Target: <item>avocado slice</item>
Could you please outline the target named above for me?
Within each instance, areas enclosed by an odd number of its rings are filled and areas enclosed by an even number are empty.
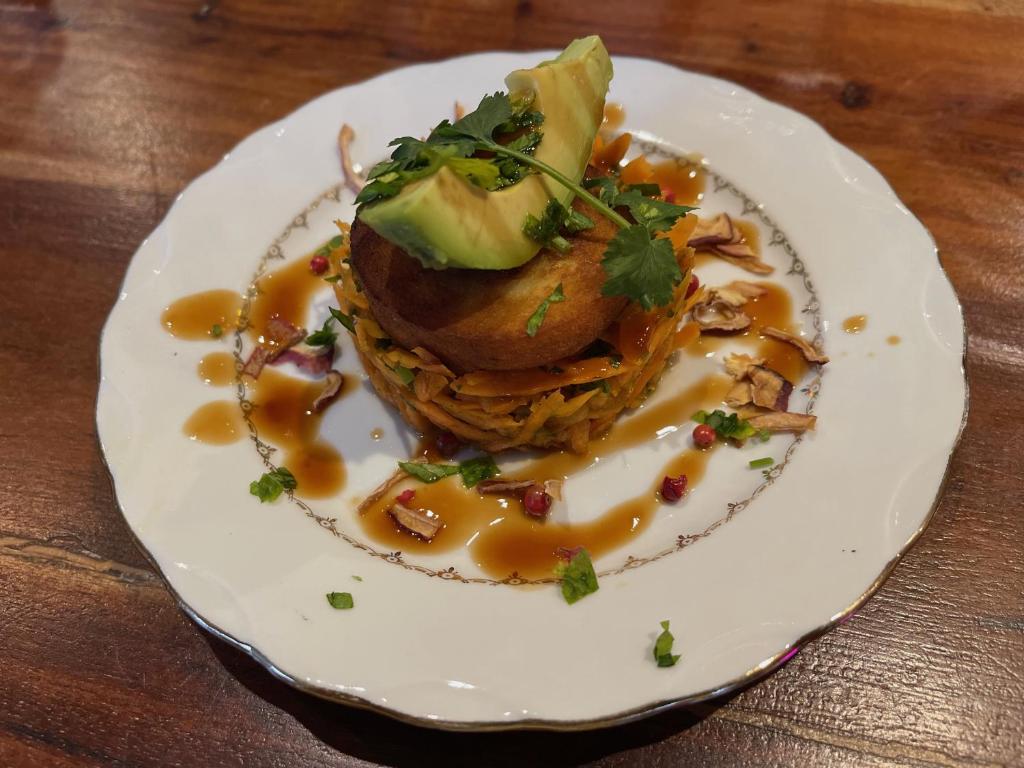
[[[513,185],[490,193],[445,167],[428,177],[409,184],[396,196],[365,205],[358,214],[360,221],[431,268],[440,269],[451,267],[488,270],[512,269],[532,259],[542,247],[523,233],[522,226],[529,213],[540,219],[551,197],[569,207],[574,193],[545,175],[532,174]],[[599,36],[591,36],[573,41],[559,56],[532,69],[514,71],[504,79],[513,100],[533,97],[532,109],[544,114],[543,137],[533,155],[578,183],[583,176],[603,114],[605,98],[612,75],[611,60]]]

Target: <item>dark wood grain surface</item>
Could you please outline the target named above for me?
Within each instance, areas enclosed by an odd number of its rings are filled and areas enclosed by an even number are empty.
[[[423,0],[401,3],[109,0],[0,0],[0,649],[0,765],[606,765],[980,766],[1024,764],[1024,425],[1019,400],[1024,384],[1024,6],[1019,0],[896,0],[872,2],[579,2]],[[426,731],[307,697],[276,681],[248,658],[211,638],[186,619],[133,543],[115,505],[94,434],[98,334],[134,249],[162,218],[179,190],[251,132],[323,92],[405,64],[479,50],[554,47],[589,31],[601,33],[612,53],[649,56],[733,80],[809,115],[876,166],[934,234],[966,312],[970,336],[971,417],[934,522],[882,590],[854,619],[805,649],[777,674],[724,702],[672,713],[632,725],[589,734],[457,735]]]

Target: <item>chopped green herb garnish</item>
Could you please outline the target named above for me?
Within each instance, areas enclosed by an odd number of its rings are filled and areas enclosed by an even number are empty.
[[[336,320],[351,333],[355,333],[355,315],[347,315],[339,309],[331,307],[329,310],[332,318]]]
[[[497,475],[499,470],[493,458],[489,455],[484,455],[461,462],[457,468],[462,477],[463,483],[466,488],[470,488],[475,487],[481,481],[488,479]]]
[[[341,247],[344,243],[344,236],[340,235],[332,237],[328,244],[329,248],[333,250]]]
[[[551,304],[563,302],[565,298],[562,285],[560,282],[549,296],[543,300],[528,320],[526,328],[526,332],[529,337],[534,337],[538,332],[546,316],[548,309]]]
[[[223,334],[223,327],[219,324],[212,324],[210,331],[210,335],[214,338],[220,338]]]
[[[561,578],[561,589],[563,596],[567,603],[572,604],[599,589],[597,578],[589,554],[585,549],[581,549],[571,560],[568,564],[560,564],[555,570],[555,574]]]
[[[680,657],[671,653],[674,641],[674,637],[669,630],[670,622],[666,620],[660,622],[662,631],[655,641],[653,652],[658,667],[669,667],[674,666]]]
[[[352,579],[358,582],[362,582],[364,579],[360,576],[356,575],[352,575]]]
[[[412,370],[400,364],[396,364],[392,370],[397,374],[405,386],[411,386],[415,379],[415,375]]]
[[[499,470],[492,457],[487,454],[469,459],[458,464],[442,464],[419,462],[398,462],[398,466],[407,473],[426,483],[433,483],[451,475],[460,474],[465,487],[470,488],[483,480],[491,478],[498,474]]]
[[[398,462],[398,466],[407,473],[426,483],[433,483],[445,477],[459,473],[459,466],[455,464],[439,464],[419,462]]]
[[[329,275],[331,276],[324,277],[323,280],[329,283],[336,283],[341,280],[341,275]]]
[[[262,503],[276,500],[284,490],[295,490],[297,486],[297,481],[292,473],[286,468],[282,466],[262,475],[259,480],[251,482],[249,488],[251,494],[258,497]]]
[[[749,461],[749,467],[752,469],[759,469],[767,467],[771,467],[774,463],[774,459],[770,457],[766,457]]]
[[[767,429],[763,429],[758,432],[758,437],[761,442],[768,442],[771,436],[771,432]]]
[[[323,327],[306,337],[305,343],[311,346],[330,346],[334,345],[337,339],[337,334],[331,327],[334,317],[328,317],[324,322]]]
[[[700,410],[692,417],[694,421],[711,426],[719,436],[725,439],[745,440],[759,433],[748,421],[741,419],[737,413],[727,414],[719,409],[709,413]]]
[[[622,356],[618,354],[614,354],[608,358],[610,364],[612,368],[617,369],[621,367],[622,361]]]
[[[405,185],[432,174],[446,166],[472,183],[493,190],[517,181],[530,170],[546,174],[621,228],[609,243],[602,264],[608,277],[601,292],[609,296],[624,296],[641,304],[645,310],[670,303],[681,274],[669,240],[654,237],[692,209],[649,198],[643,192],[653,190],[653,186],[635,186],[620,193],[615,179],[589,179],[581,185],[530,153],[542,139],[528,134],[503,145],[498,138],[540,123],[544,116],[529,110],[528,102],[513,104],[508,95],[501,92],[485,96],[475,110],[454,123],[442,120],[425,141],[403,136],[390,143],[395,147],[390,160],[377,164],[368,175],[369,182],[355,199],[360,206],[398,194]],[[567,214],[557,201],[551,201],[564,211],[560,217],[549,203],[541,219],[529,216],[523,227],[530,238],[564,251],[569,245],[557,229],[583,226],[583,219]],[[627,207],[636,221],[632,223],[614,209],[619,205]],[[479,150],[493,154],[491,158],[474,157]],[[596,190],[597,196],[584,187]]]
[[[328,601],[332,608],[344,610],[354,608],[354,601],[352,595],[347,592],[332,592],[325,594]]]

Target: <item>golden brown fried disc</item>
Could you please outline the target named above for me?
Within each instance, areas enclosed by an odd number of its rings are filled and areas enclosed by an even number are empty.
[[[422,345],[458,371],[525,369],[551,363],[578,352],[594,341],[625,307],[627,299],[600,295],[605,276],[601,261],[608,241],[617,233],[615,225],[578,202],[573,206],[595,221],[595,227],[571,237],[572,250],[564,255],[546,248],[526,264],[513,270],[429,269],[357,220],[351,231],[351,264],[378,323],[397,343],[408,350]],[[561,283],[566,301],[551,305],[536,337],[527,336],[527,323],[532,313]]]

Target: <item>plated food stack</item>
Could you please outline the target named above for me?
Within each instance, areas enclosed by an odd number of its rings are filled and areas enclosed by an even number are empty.
[[[666,201],[656,185],[624,185],[616,170],[589,167],[611,73],[611,62],[599,38],[576,40],[555,60],[508,75],[509,94],[486,96],[475,111],[452,124],[444,120],[426,140],[398,139],[391,159],[374,167],[357,201],[361,204],[346,249],[332,252],[332,269],[337,297],[373,386],[416,430],[441,429],[490,452],[531,447],[585,450],[590,440],[608,429],[621,411],[638,406],[663,372],[674,350],[696,337],[696,327],[679,329],[680,321],[701,295],[690,275],[693,253],[687,244],[697,221],[688,208]]]

